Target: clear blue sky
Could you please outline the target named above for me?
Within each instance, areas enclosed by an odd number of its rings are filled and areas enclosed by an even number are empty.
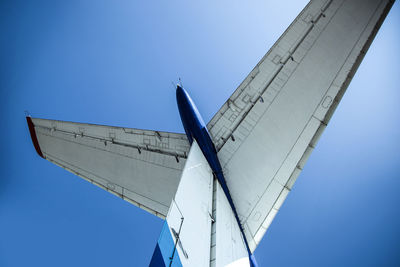
[[[175,101],[175,92],[170,83],[180,77],[207,122],[277,39],[305,5],[306,1],[165,1],[106,1],[102,0],[72,1],[34,1],[2,0],[0,4],[0,110],[2,115],[0,177],[0,266],[147,266],[162,226],[161,220],[38,157],[31,143],[23,111],[28,110],[35,117],[169,131],[183,132]],[[387,18],[330,123],[294,187],[255,253],[259,266],[355,266],[400,265],[400,140],[400,74],[400,8],[397,2]]]

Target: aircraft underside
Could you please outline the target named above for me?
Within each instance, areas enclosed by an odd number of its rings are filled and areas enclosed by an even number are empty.
[[[149,266],[256,266],[253,254],[293,186],[324,131],[355,73],[394,2],[390,0],[312,0],[260,61],[207,124],[203,122],[191,99],[180,91],[179,110],[186,134],[43,119],[26,117],[33,144],[39,156],[71,172],[146,211],[166,220]]]

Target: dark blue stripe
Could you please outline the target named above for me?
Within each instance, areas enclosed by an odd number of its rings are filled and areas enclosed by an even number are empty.
[[[175,245],[174,240],[171,235],[171,232],[167,223],[167,221],[165,221],[158,241],[150,263],[149,267],[163,267],[167,266],[176,267],[183,267],[181,262],[177,251],[179,248],[177,247],[171,264],[171,257],[173,253]]]
[[[164,267],[166,266],[162,256],[161,251],[159,247],[158,242],[157,244],[153,254],[151,261],[149,265],[149,267]]]

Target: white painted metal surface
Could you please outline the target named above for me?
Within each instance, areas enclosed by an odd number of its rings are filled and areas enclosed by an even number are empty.
[[[326,126],[369,47],[375,35],[391,7],[394,1],[384,0],[313,0],[305,8],[207,125],[216,147],[232,197],[243,225],[250,248],[254,251],[283,202]]]
[[[164,218],[167,214],[171,201],[175,194],[190,146],[185,135],[181,134],[151,131],[126,128],[86,124],[32,118],[40,147],[46,159],[108,191],[159,217]]]
[[[177,245],[177,250],[181,262],[183,266],[209,266],[210,260],[211,217],[212,207],[213,174],[211,169],[196,141],[193,141],[174,200],[167,217],[167,222],[170,228],[171,234],[176,242],[175,233],[180,227],[182,217],[184,217],[181,230],[179,237],[181,245]]]
[[[217,190],[216,191],[216,215],[215,219],[216,227],[216,262],[215,266],[219,267],[228,266],[250,266],[249,259],[245,244],[238,225],[232,210],[226,197],[219,183],[216,183]]]
[[[223,265],[226,267],[246,267],[251,265],[249,265],[249,261],[248,257],[244,257],[244,258],[239,259],[227,265]]]

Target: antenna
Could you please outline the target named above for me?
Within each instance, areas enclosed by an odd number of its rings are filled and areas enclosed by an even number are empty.
[[[179,78],[179,83],[182,88],[184,87],[180,77]]]

